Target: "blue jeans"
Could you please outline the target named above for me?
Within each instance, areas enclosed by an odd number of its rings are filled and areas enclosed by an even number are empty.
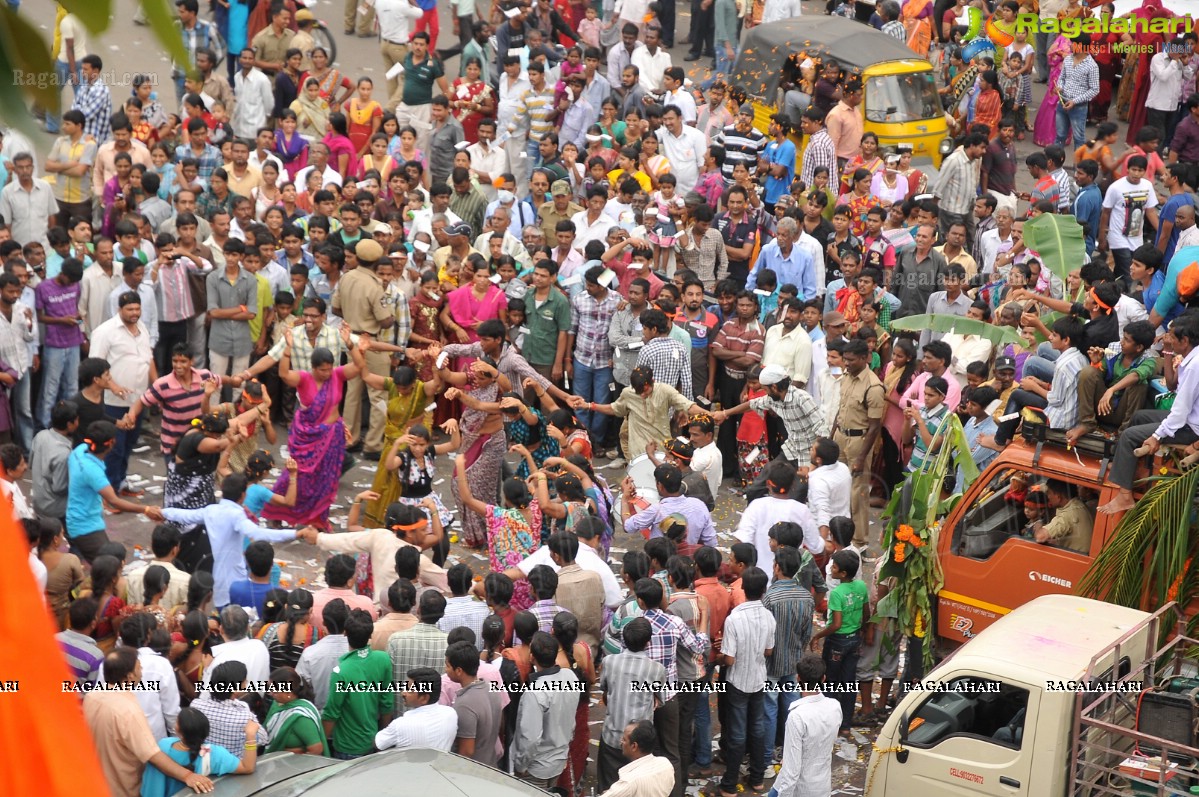
[[[15,439],[27,453],[31,450],[35,427],[31,402],[31,385],[33,378],[33,372],[30,366],[14,387],[11,394],[11,401],[15,425]]]
[[[740,768],[748,747],[749,761],[749,782],[751,786],[763,783],[765,770],[764,761],[764,740],[762,732],[763,714],[763,691],[745,693],[729,683],[722,699],[726,701],[725,718],[727,724],[721,729],[726,768],[720,782],[720,788],[726,792],[735,792],[740,778]]]
[[[115,491],[119,491],[126,478],[129,460],[133,450],[137,445],[144,413],[140,413],[136,419],[134,429],[127,431],[118,429],[113,448],[105,458],[105,469],[110,484]],[[113,406],[105,404],[105,413],[114,423],[125,416],[128,411],[126,407]]]
[[[1038,345],[1036,355],[1028,357],[1025,361],[1022,372],[1024,376],[1032,376],[1045,381],[1051,381],[1054,369],[1054,364],[1060,355],[1047,341]]]
[[[763,736],[764,752],[764,766],[770,766],[777,739],[782,739],[790,706],[797,697],[795,692],[788,690],[787,685],[794,686],[796,682],[796,676],[788,676],[780,679],[769,679],[772,688],[767,688],[764,692],[763,710],[764,720]],[[785,686],[778,688],[780,684]]]
[[[734,52],[733,59],[729,59],[726,55],[724,45],[718,44],[714,46],[715,64],[715,73],[726,78],[731,75],[731,70],[736,57],[736,50],[734,47]]]
[[[613,377],[611,368],[594,368],[581,364],[576,357],[573,367],[573,381],[574,393],[589,402],[600,404],[608,404],[610,397],[610,387]],[[607,424],[607,417],[601,413],[581,410],[578,413],[579,420],[588,431],[594,445],[602,445]]]
[[[694,717],[694,732],[692,740],[692,761],[697,767],[704,768],[711,766],[713,758],[711,740],[711,721],[710,694],[701,692],[696,703]],[[707,684],[712,683],[713,675],[710,670],[700,682]]]
[[[1077,146],[1086,140],[1085,127],[1088,107],[1088,103],[1080,103],[1067,111],[1062,105],[1058,105],[1055,116],[1056,130],[1056,136],[1055,143],[1060,146],[1065,145],[1068,135],[1072,135],[1073,145]]]
[[[829,685],[842,684],[841,690],[833,695],[842,708],[841,730],[848,730],[851,726],[855,703],[858,693],[856,675],[861,643],[860,632],[842,635],[834,634],[825,638],[822,655],[826,668],[826,681]]]
[[[69,399],[78,392],[78,371],[80,360],[80,347],[60,348],[46,345],[42,350],[42,359],[43,379],[42,390],[38,405],[38,420],[42,428],[50,428],[50,411],[59,400]]]
[[[70,74],[69,65],[65,62],[55,60],[56,85],[60,99],[64,89],[69,82]],[[60,113],[56,115],[46,112],[46,132],[53,134],[60,133],[61,113],[65,109],[60,109]],[[81,64],[77,62],[75,74],[76,85],[80,85],[81,77]]]
[[[539,147],[541,143],[529,136],[526,142],[525,149],[527,157],[527,167],[530,171],[535,168],[541,165],[542,160]]]

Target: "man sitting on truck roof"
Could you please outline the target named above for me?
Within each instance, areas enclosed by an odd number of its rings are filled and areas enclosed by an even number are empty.
[[[1060,356],[1054,361],[1052,383],[1047,383],[1035,377],[1025,376],[1021,383],[1021,389],[1014,391],[1009,400],[1004,418],[992,440],[984,434],[978,440],[983,445],[995,444],[1003,447],[1012,439],[1019,424],[1024,407],[1044,408],[1047,423],[1051,429],[1070,429],[1077,423],[1077,383],[1079,371],[1086,366],[1087,359],[1077,347],[1084,339],[1082,323],[1071,317],[1058,318],[1053,324],[1049,342]]]
[[[1182,360],[1177,370],[1177,383],[1174,402],[1169,412],[1157,410],[1141,410],[1133,416],[1128,427],[1121,436],[1114,456],[1110,480],[1120,488],[1115,498],[1098,510],[1108,514],[1116,514],[1132,508],[1135,504],[1132,488],[1139,457],[1157,452],[1163,442],[1186,445],[1199,440],[1199,316],[1191,310],[1176,318],[1166,335],[1163,357],[1181,356]]]
[[[1081,436],[1094,432],[1099,424],[1109,429],[1123,430],[1144,404],[1148,391],[1148,383],[1156,371],[1156,361],[1149,349],[1155,338],[1155,328],[1148,321],[1135,321],[1126,326],[1120,342],[1120,353],[1109,356],[1104,349],[1093,345],[1088,351],[1091,367],[1080,370],[1078,384],[1078,423],[1066,435],[1067,444],[1074,445]]]
[[[1075,493],[1073,486],[1057,479],[1048,479],[1045,484],[1047,498],[1049,507],[1054,510],[1054,516],[1048,523],[1034,522],[1032,526],[1033,535],[1036,542],[1083,553],[1089,553],[1093,528],[1093,517]]]

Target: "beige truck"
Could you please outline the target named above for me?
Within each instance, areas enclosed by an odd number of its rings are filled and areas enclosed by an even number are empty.
[[[1167,604],[1153,614],[1069,595],[1045,595],[1023,605],[987,627],[934,669],[928,678],[902,696],[897,707],[880,731],[867,770],[866,797],[977,797],[1126,797],[1143,794],[1171,797],[1199,792],[1199,679],[1193,678],[1199,642],[1185,637],[1176,603]]]

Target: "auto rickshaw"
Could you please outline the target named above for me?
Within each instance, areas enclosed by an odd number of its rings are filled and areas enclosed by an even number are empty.
[[[858,110],[864,115],[864,131],[877,134],[881,147],[895,148],[899,143],[912,144],[913,162],[930,161],[939,169],[942,158],[953,150],[930,62],[915,55],[904,43],[869,26],[837,16],[805,16],[754,27],[747,31],[728,84],[743,88],[755,106],[755,127],[766,132],[771,116],[784,108],[784,86],[798,82],[801,62],[811,58],[818,73],[825,61],[833,58],[846,73],[860,76],[863,86],[863,101]],[[793,120],[795,144],[802,158],[798,118]]]

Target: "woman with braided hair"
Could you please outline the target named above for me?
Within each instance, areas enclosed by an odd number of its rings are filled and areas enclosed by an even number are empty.
[[[246,724],[246,743],[241,760],[226,748],[215,744],[205,744],[210,732],[210,723],[206,715],[194,708],[181,708],[176,722],[177,736],[164,738],[158,742],[159,749],[173,761],[189,770],[213,777],[230,774],[252,774],[256,768],[258,723],[252,720]],[[185,784],[165,774],[155,766],[147,766],[142,779],[140,797],[168,797],[185,788]]]

